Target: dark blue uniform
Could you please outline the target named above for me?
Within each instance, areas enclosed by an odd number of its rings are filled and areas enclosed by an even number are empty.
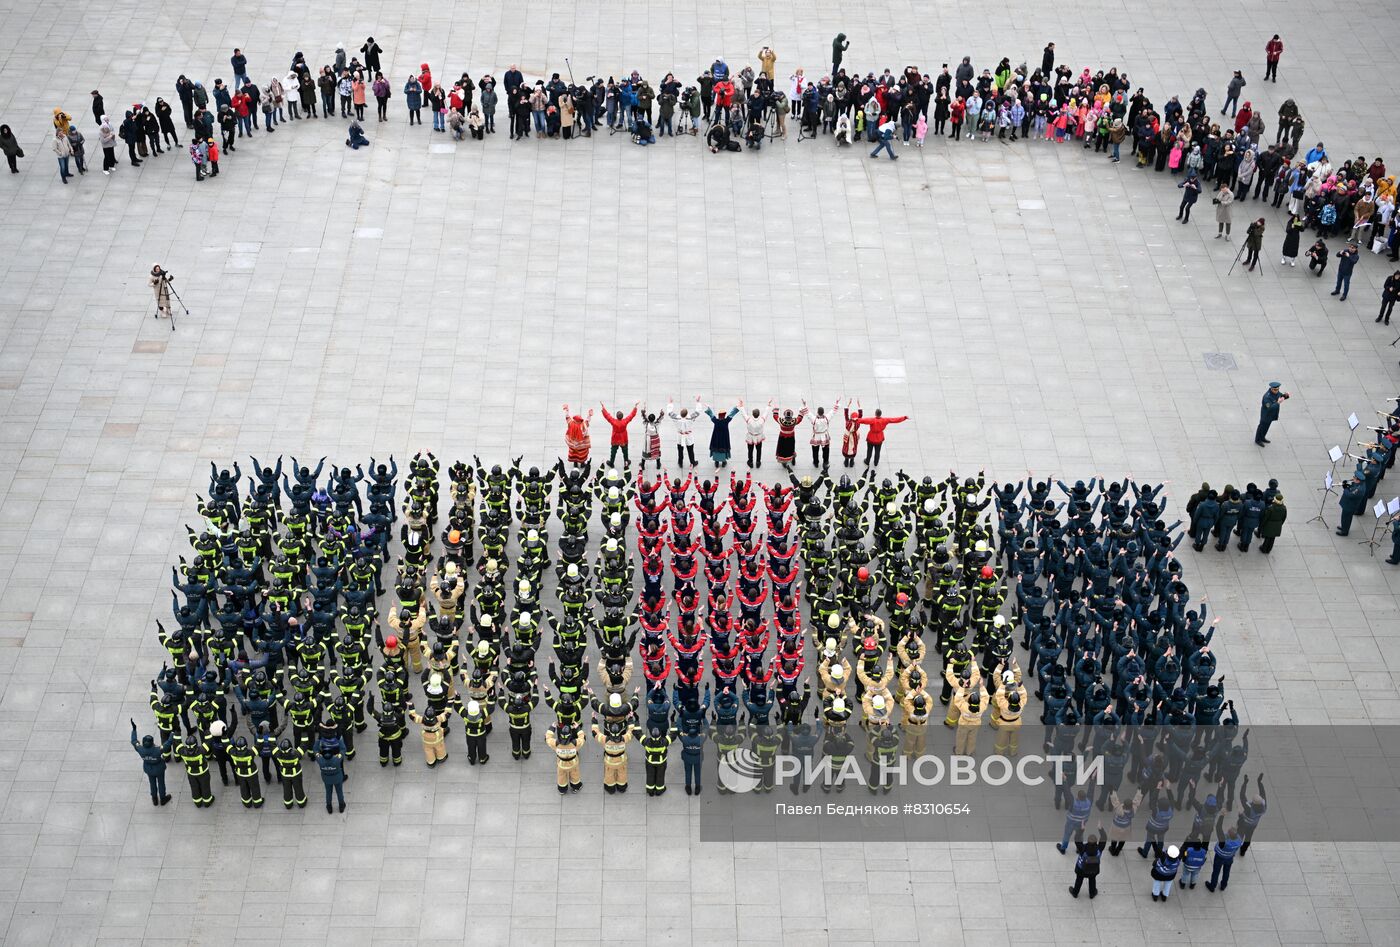
[[[1340,536],[1348,536],[1353,516],[1365,513],[1366,495],[1366,486],[1364,482],[1352,480],[1348,480],[1344,484],[1343,490],[1339,502],[1341,513],[1341,521],[1336,533]]]
[[[148,736],[138,741],[137,730],[133,722],[131,737],[131,744],[142,760],[143,770],[148,779],[153,805],[163,805],[171,799],[166,790],[165,777],[166,765],[165,756],[170,753],[174,743],[173,739],[168,739],[162,744],[156,744],[153,737]]]
[[[1268,443],[1267,436],[1270,425],[1279,418],[1279,403],[1289,396],[1280,391],[1278,385],[1271,385],[1264,395],[1261,401],[1260,419],[1256,431],[1254,439],[1256,444],[1262,445]]]
[[[327,812],[332,812],[332,798],[333,792],[337,799],[340,811],[344,811],[346,805],[343,790],[345,775],[343,758],[338,754],[323,754],[318,756],[317,760],[320,773],[325,788]]]

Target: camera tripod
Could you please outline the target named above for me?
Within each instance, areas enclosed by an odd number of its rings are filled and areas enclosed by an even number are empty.
[[[173,286],[173,282],[169,274],[165,272],[165,286],[169,291],[186,315],[189,316],[190,312]],[[171,330],[175,332],[176,324],[174,306],[170,307]],[[158,301],[157,306],[157,311],[153,317],[159,318],[160,307]]]

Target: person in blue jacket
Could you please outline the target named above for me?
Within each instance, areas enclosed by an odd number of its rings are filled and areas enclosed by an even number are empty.
[[[422,124],[421,117],[424,90],[417,76],[410,75],[403,88],[403,92],[409,113],[409,124]]]
[[[1227,889],[1230,874],[1234,859],[1244,842],[1235,828],[1225,830],[1223,813],[1217,818],[1216,825],[1217,842],[1214,849],[1214,856],[1211,879],[1204,886],[1212,892]]]
[[[142,759],[143,770],[148,780],[153,805],[162,806],[170,802],[172,797],[167,793],[165,781],[166,763],[166,754],[170,753],[174,743],[173,737],[169,738],[162,744],[157,744],[153,736],[148,734],[138,739],[137,726],[132,718],[131,743],[133,748]]]
[[[346,778],[343,757],[329,748],[324,748],[317,759],[320,774],[325,788],[327,813],[332,813],[332,794],[334,793],[338,801],[339,812],[344,812],[346,808],[343,786]]]
[[[1182,868],[1179,886],[1183,889],[1189,888],[1194,889],[1199,875],[1205,864],[1209,853],[1209,846],[1199,837],[1194,835],[1182,843]]]
[[[1164,850],[1159,842],[1153,841],[1154,860],[1151,871],[1153,882],[1153,901],[1167,901],[1171,890],[1171,881],[1176,879],[1181,860],[1179,849],[1174,845],[1168,847]]]

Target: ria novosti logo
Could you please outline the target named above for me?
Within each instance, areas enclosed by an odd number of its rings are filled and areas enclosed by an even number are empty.
[[[823,787],[841,788],[853,786],[887,790],[897,786],[1001,786],[1012,784],[1031,787],[1049,784],[1057,786],[1102,786],[1105,780],[1103,757],[1065,754],[1009,756],[993,754],[985,757],[924,755],[913,757],[898,756],[887,762],[864,762],[852,755],[838,759],[780,754],[773,757],[771,779],[772,786]],[[721,788],[735,794],[750,793],[764,784],[763,768],[756,753],[750,748],[737,748],[718,755],[718,777]]]

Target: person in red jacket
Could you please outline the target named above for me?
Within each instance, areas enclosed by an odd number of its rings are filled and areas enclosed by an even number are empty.
[[[867,435],[867,448],[865,461],[866,467],[878,465],[882,446],[885,438],[885,429],[890,425],[904,422],[908,416],[883,417],[881,410],[877,409],[872,417],[865,417],[858,419],[857,424],[867,425],[870,429]]]
[[[615,458],[620,449],[625,463],[630,465],[628,426],[638,413],[639,402],[634,402],[632,410],[624,416],[620,410],[615,414],[608,411],[606,405],[602,405],[602,415],[611,427],[609,466],[615,466]]]
[[[735,93],[734,83],[726,78],[715,83],[713,89],[716,123],[727,124],[730,109],[733,104]]]
[[[1271,39],[1266,45],[1266,64],[1265,81],[1277,82],[1277,68],[1284,46],[1278,34],[1274,34]]]

